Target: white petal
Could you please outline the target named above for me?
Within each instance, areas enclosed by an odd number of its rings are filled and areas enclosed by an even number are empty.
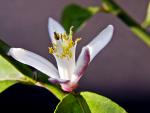
[[[97,54],[106,46],[111,39],[112,37],[113,31],[113,27],[112,25],[108,25],[108,27],[104,29],[100,34],[99,32],[99,35],[92,40],[87,46],[83,47],[81,52],[79,56],[76,64],[75,73],[76,76],[74,78],[75,81],[77,82],[83,74],[88,66],[88,65]]]
[[[72,56],[73,57],[69,59],[67,58],[60,58],[55,55],[54,56],[56,60],[58,68],[60,78],[63,79],[67,80],[71,80],[72,76],[74,72],[75,66],[75,56],[76,44],[75,46],[71,48]]]
[[[54,78],[58,78],[59,77],[57,69],[54,67],[54,65],[49,62],[49,61],[42,57],[34,53],[24,49],[20,48],[11,48],[8,53],[8,55],[12,56],[13,58],[20,62],[28,65],[33,67],[47,75]]]
[[[90,52],[90,60],[91,62],[93,58],[107,45],[110,41],[112,37],[113,33],[113,29],[114,29],[112,25],[108,25],[105,29],[96,36],[87,46],[89,48]]]
[[[61,79],[65,79],[70,80],[72,75],[74,71],[75,63],[73,60],[74,59],[69,59],[69,60],[66,58],[62,58],[64,59],[58,58],[56,55],[55,58],[57,63],[59,74]]]
[[[51,40],[53,43],[56,43],[56,41],[54,37],[54,32],[60,33],[64,33],[65,31],[63,27],[58,23],[60,22],[58,22],[52,18],[50,17],[49,16],[48,23],[48,29]]]
[[[75,75],[78,75],[76,76],[81,77],[85,71],[88,66],[88,65],[90,61],[90,57],[89,48],[87,47],[83,47],[81,52],[78,58],[75,70]],[[80,79],[78,78],[74,78],[74,82],[75,80],[76,82]]]

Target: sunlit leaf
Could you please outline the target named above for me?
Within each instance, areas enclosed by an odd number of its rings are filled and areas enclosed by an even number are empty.
[[[3,80],[5,81],[0,81],[0,94],[2,92],[9,87],[17,83],[18,83],[18,81],[12,80]]]
[[[71,4],[71,5],[66,6],[63,11],[62,14],[61,20],[62,24],[66,30],[68,32],[71,26],[74,26],[74,29],[75,31],[79,29],[90,17],[98,11],[98,8],[96,7],[85,8],[75,4]]]
[[[3,80],[18,80],[22,78],[23,76],[18,70],[7,61],[0,55],[0,81]]]
[[[99,12],[100,11],[100,7],[96,6],[90,6],[86,8],[88,9],[86,10],[89,10],[93,15]]]
[[[92,113],[127,113],[124,109],[117,104],[111,100],[103,96],[99,95],[95,93],[89,92],[82,92],[81,94],[83,98],[84,98],[88,105]]]
[[[19,81],[16,80],[23,80],[24,77],[23,76],[19,71],[16,70],[18,69],[16,69],[7,61],[0,55],[0,92],[4,91],[6,89],[10,86],[13,85]]]
[[[81,92],[80,95],[76,95],[70,94],[65,97],[58,105],[55,111],[55,113],[126,113],[126,111],[121,107],[117,104],[111,100],[103,96],[90,92]]]
[[[145,28],[149,26],[150,26],[150,2],[149,2],[147,10],[146,17],[142,25],[144,26],[142,27],[146,27]]]

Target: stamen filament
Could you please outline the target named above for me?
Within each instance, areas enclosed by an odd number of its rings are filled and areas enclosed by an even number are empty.
[[[64,32],[65,33],[60,33],[54,32],[54,38],[56,39],[56,43],[52,43],[53,46],[48,48],[49,49],[49,53],[52,54],[53,54],[60,58],[64,58],[71,59],[73,54],[72,52],[72,48],[81,40],[81,38],[77,38],[74,42],[72,39],[73,35],[73,30],[72,32],[73,27],[73,25],[70,29],[69,35],[68,35]]]

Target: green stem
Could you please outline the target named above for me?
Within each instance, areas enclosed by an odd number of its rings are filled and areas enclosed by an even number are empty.
[[[143,28],[141,28],[143,27],[139,24],[131,17],[118,5],[112,0],[101,0],[103,1],[102,4],[103,10],[106,12],[111,13],[119,18],[129,27],[131,31],[135,34],[145,43],[150,47],[150,33]]]
[[[40,83],[42,87],[44,87],[50,91],[52,93],[59,99],[61,100],[65,95],[66,93],[63,92],[60,88],[55,85],[51,84],[48,80],[49,77],[46,75],[42,73],[37,70],[30,69],[32,68],[15,60],[11,57],[7,55],[8,52],[11,46],[10,46],[4,42],[5,41],[0,40],[0,55],[1,55],[9,62],[18,70],[24,75],[30,78],[35,81],[35,84]]]

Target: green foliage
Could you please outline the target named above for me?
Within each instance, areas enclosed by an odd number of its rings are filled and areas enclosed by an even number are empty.
[[[146,17],[142,25],[145,29],[147,27],[150,26],[150,2],[149,2],[147,10]]]
[[[111,100],[103,96],[99,95],[95,93],[89,92],[82,92],[81,94],[82,96],[86,101],[92,113],[126,113],[126,111],[121,107]]]
[[[11,80],[3,80],[5,81],[0,81],[0,94],[2,92],[9,87],[17,83],[19,81]]]
[[[117,7],[119,6],[113,2],[115,1],[111,0],[102,0],[102,8],[105,13],[110,13],[110,12],[115,15],[119,14],[121,11],[121,9]]]
[[[55,111],[55,113],[91,113],[85,101],[82,96],[78,95],[76,95],[68,94],[58,105]]]
[[[20,72],[7,61],[0,55],[0,80],[13,80],[11,79],[16,80],[21,79],[23,76]]]
[[[65,97],[58,105],[55,111],[55,113],[126,113],[126,111],[118,105],[109,99],[105,97],[94,93],[88,92],[81,92],[80,95],[76,95],[70,94]]]
[[[88,9],[87,10],[91,12],[93,15],[99,12],[100,12],[100,7],[98,6],[90,6],[86,8]]]
[[[16,84],[18,81],[16,80],[23,80],[24,78],[22,74],[18,71],[8,62],[0,55],[0,92],[4,91],[6,89],[12,85]]]
[[[71,26],[74,26],[74,29],[75,31],[79,29],[92,15],[98,12],[98,7],[95,7],[85,8],[75,4],[71,4],[71,5],[66,6],[63,11],[62,13],[61,22],[64,27],[68,33]]]
[[[147,31],[139,24],[129,15],[113,0],[102,0],[102,8],[105,12],[110,13],[117,17],[128,26],[133,33],[139,37],[137,38],[139,38],[146,44],[150,47],[150,33]]]

